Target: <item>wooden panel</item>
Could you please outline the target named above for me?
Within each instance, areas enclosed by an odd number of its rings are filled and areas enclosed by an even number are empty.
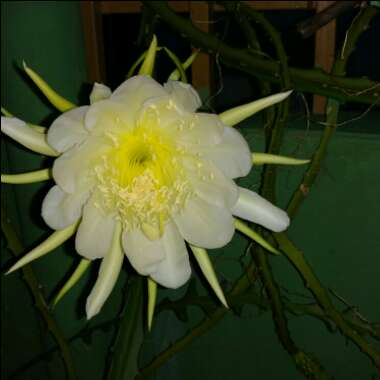
[[[296,9],[300,10],[315,9],[317,1],[242,1],[258,10],[277,10]],[[101,13],[105,14],[120,13],[139,13],[141,10],[141,1],[99,1]],[[201,6],[208,2],[196,1],[169,1],[168,3],[171,8],[177,12],[189,12],[191,7]],[[214,9],[219,10],[225,9],[223,7],[216,5]]]
[[[315,9],[315,3],[319,3],[314,1],[241,1],[247,5],[248,5],[257,10],[310,10]],[[224,9],[222,6],[216,5],[214,9],[219,11]]]
[[[100,2],[96,1],[82,1],[81,3],[82,23],[84,32],[87,66],[88,74],[88,78],[91,83],[96,82],[105,82],[104,42],[102,23],[102,16],[99,9]]]
[[[104,14],[127,13],[138,13],[141,11],[142,1],[99,1],[100,5],[101,12]],[[169,4],[172,9],[177,12],[189,12],[189,1],[168,1]]]
[[[105,78],[104,49],[102,19],[102,14],[129,13],[140,13],[142,4],[140,1],[81,1],[83,25],[85,37],[87,61],[90,81],[104,82]],[[320,67],[329,72],[334,59],[335,43],[335,21],[332,22],[320,29],[316,34],[315,65]],[[175,12],[189,12],[191,19],[195,26],[205,32],[209,32],[210,22],[209,12],[213,10],[224,10],[218,5],[209,8],[209,2],[194,1],[168,1],[169,5]],[[259,10],[285,10],[289,9],[302,10],[310,10],[315,9],[319,11],[330,5],[334,1],[243,1],[248,5]],[[192,65],[193,86],[198,89],[210,89],[211,77],[211,61],[209,55],[201,53]],[[325,99],[316,96],[313,105],[313,111],[319,113],[324,112]]]
[[[194,87],[198,90],[202,88],[206,88],[210,91],[211,76],[210,57],[209,55],[204,53],[200,53],[195,60],[191,67],[192,69],[192,83]],[[198,28],[204,32],[209,32],[209,8],[207,3],[201,2],[190,2],[190,17],[193,24]]]
[[[335,59],[335,52],[336,22],[337,21],[333,20],[318,30],[315,36],[315,58],[314,62],[316,67],[320,67],[327,72],[330,72]],[[324,114],[326,106],[326,97],[315,95],[313,99],[313,112],[316,114]],[[317,1],[317,12],[319,12],[336,2],[334,1]]]

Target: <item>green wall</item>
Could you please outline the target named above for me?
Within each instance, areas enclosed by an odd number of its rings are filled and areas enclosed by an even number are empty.
[[[379,268],[380,241],[378,235],[380,177],[378,173],[380,154],[380,135],[352,133],[340,130],[335,136],[317,182],[290,229],[290,235],[299,245],[323,282],[356,307],[370,320],[380,320],[380,293]],[[59,1],[1,2],[2,32],[1,79],[2,105],[20,118],[36,123],[49,123],[57,114],[38,93],[20,69],[23,59],[63,95],[76,103],[86,80],[86,68],[78,2]],[[158,371],[153,379],[297,379],[301,378],[277,341],[269,313],[262,313],[252,306],[246,306],[241,317],[230,315],[208,334],[197,340],[186,350]],[[2,373],[4,379],[39,353],[49,349],[53,343],[33,306],[33,302],[19,272],[2,278]],[[308,317],[290,317],[289,325],[300,347],[315,354],[336,379],[369,379],[375,371],[367,359],[337,333],[330,334],[321,323]],[[40,216],[41,202],[50,184],[1,187],[11,221],[17,225],[24,245],[28,250],[52,232],[44,224]],[[96,274],[96,267],[57,307],[54,314],[65,335],[71,337],[82,329],[113,319],[120,310],[125,277],[119,280],[117,288],[101,314],[87,325],[84,315],[84,302]],[[113,329],[101,329],[86,339],[77,339],[71,346],[79,378],[100,380],[108,367],[107,349],[113,340]],[[45,295],[49,298],[79,261],[71,243],[35,262],[33,266]],[[142,363],[183,333],[203,315],[197,308],[191,308],[191,320],[187,325],[180,322],[169,312],[161,313],[155,322],[153,331],[147,338],[143,348]],[[5,138],[2,142],[2,172],[14,173],[46,167],[50,162],[17,146]],[[218,270],[228,284],[240,271],[239,258],[248,242],[237,235],[233,242],[223,249],[213,253]],[[318,141],[319,131],[307,132],[306,125],[300,124],[286,135],[286,153],[308,158]],[[65,379],[64,371],[58,355],[51,355],[14,379]],[[275,271],[283,286],[293,292],[305,292],[297,275],[283,257],[272,259]],[[304,168],[281,168],[279,181],[280,203],[284,207]],[[263,140],[261,131],[249,129],[246,134],[254,150],[263,150]],[[358,122],[367,130],[375,128],[380,116],[374,113]],[[255,190],[259,183],[259,169],[243,182]],[[4,247],[1,257],[3,271],[14,261],[10,254]],[[161,297],[174,293],[161,290]]]

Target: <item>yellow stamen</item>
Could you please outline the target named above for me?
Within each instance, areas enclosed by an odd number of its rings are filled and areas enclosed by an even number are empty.
[[[125,229],[141,228],[145,235],[152,240],[158,239],[163,235],[165,223],[170,215],[183,207],[192,190],[188,181],[183,167],[180,163],[180,157],[186,154],[185,150],[179,151],[175,143],[173,136],[163,131],[159,124],[159,107],[152,113],[148,110],[133,130],[126,132],[114,133],[111,139],[113,146],[103,155],[101,160],[94,170],[96,179],[98,183],[97,189],[98,203],[106,213],[117,209]]]

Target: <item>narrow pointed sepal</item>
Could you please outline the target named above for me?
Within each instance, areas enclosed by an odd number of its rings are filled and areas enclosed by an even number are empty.
[[[7,117],[13,117],[13,115],[3,107],[1,105],[1,111],[2,115],[6,116]]]
[[[88,320],[97,314],[98,314],[114,287],[118,278],[122,266],[124,255],[121,244],[121,240],[122,226],[120,221],[117,221],[115,227],[111,247],[109,252],[103,257],[96,282],[86,302],[86,314]]]
[[[176,66],[180,74],[181,81],[185,83],[189,83],[188,82],[184,67],[183,68],[182,64],[177,56],[171,51],[167,48],[165,47],[163,48],[169,57],[173,62]]]
[[[26,125],[26,123],[19,119],[15,118],[1,117],[1,132],[2,132],[16,141],[20,144],[34,152],[49,156],[57,157],[60,154],[52,148],[48,144],[46,140],[46,135],[36,131]]]
[[[156,54],[157,44],[157,39],[155,35],[153,35],[153,38],[151,43],[149,47],[145,58],[141,66],[139,71],[139,75],[147,75],[151,76],[153,72]]]
[[[51,169],[41,169],[43,170],[39,170],[31,172],[26,173],[14,174],[1,174],[1,183],[16,184],[25,184],[39,182],[48,180],[52,178],[52,174]]]
[[[184,70],[191,66],[195,59],[198,55],[199,54],[199,50],[195,50],[185,61],[181,64]],[[168,78],[168,80],[179,80],[181,75],[180,71],[177,69],[175,69],[170,75]]]
[[[154,313],[156,303],[157,293],[157,283],[152,279],[148,277],[147,279],[148,291],[148,304],[147,315],[148,331],[151,331]]]
[[[90,260],[83,258],[78,265],[68,280],[58,293],[54,299],[52,305],[53,308],[57,305],[59,301],[63,298],[80,279],[83,275],[89,266],[90,266],[91,262]]]
[[[141,63],[145,58],[147,56],[148,50],[147,50],[138,57],[138,58],[131,67],[127,74],[126,79],[128,79],[133,76],[136,69]],[[156,51],[157,52],[161,50],[162,50],[162,48],[157,46]]]
[[[227,308],[229,308],[222,289],[220,285],[215,272],[211,261],[206,250],[202,248],[197,247],[190,244],[190,247],[199,265],[201,270],[211,287],[214,291],[216,295],[223,305]]]
[[[290,157],[283,156],[265,153],[258,153],[254,152],[253,154],[252,152],[252,161],[254,165],[274,164],[281,165],[303,165],[308,163],[311,161],[308,159],[298,159]]]
[[[56,248],[62,244],[67,240],[74,234],[78,227],[78,222],[77,222],[64,229],[56,231],[52,234],[43,242],[31,251],[24,256],[14,265],[10,268],[6,274],[9,274],[40,257],[41,257],[52,251]]]
[[[49,101],[55,108],[62,112],[64,112],[76,107],[76,105],[72,103],[60,95],[47,84],[37,73],[27,66],[25,62],[23,62],[23,67],[27,74]]]
[[[235,227],[238,231],[242,233],[251,239],[270,252],[274,254],[279,255],[282,253],[279,251],[268,242],[260,235],[243,222],[237,219],[235,219]]]
[[[242,121],[250,117],[256,113],[270,106],[280,102],[287,98],[291,94],[292,90],[290,91],[284,92],[276,94],[251,102],[247,104],[235,107],[220,114],[219,117],[223,123],[231,127],[236,125]]]

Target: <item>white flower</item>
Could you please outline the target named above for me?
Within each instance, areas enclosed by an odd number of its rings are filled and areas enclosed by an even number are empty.
[[[232,179],[248,175],[252,165],[251,152],[245,140],[236,130],[224,124],[217,115],[194,112],[201,104],[199,97],[190,85],[172,81],[162,86],[148,76],[135,76],[126,81],[107,98],[88,106],[73,109],[59,116],[48,130],[47,139],[50,146],[62,154],[53,164],[53,175],[56,185],[49,191],[42,205],[42,217],[52,229],[64,229],[82,218],[76,235],[76,251],[90,260],[103,257],[109,252],[116,223],[120,221],[122,228],[122,242],[124,251],[132,265],[138,273],[149,276],[164,287],[177,288],[187,281],[191,272],[185,241],[193,245],[206,248],[219,248],[228,243],[234,234],[234,221],[232,215],[240,216],[279,232],[288,226],[289,220],[285,213],[249,190],[239,189]]]
[[[191,86],[177,81],[170,81],[163,86],[147,75],[138,75],[127,80],[112,93],[108,87],[96,83],[90,96],[91,105],[74,108],[72,104],[58,95],[35,73],[25,65],[26,71],[52,103],[65,112],[54,121],[47,133],[11,116],[2,118],[1,130],[28,148],[43,154],[56,156],[52,170],[52,176],[56,184],[50,190],[42,203],[42,216],[47,224],[56,231],[43,243],[26,255],[11,268],[10,272],[49,252],[76,233],[75,244],[77,252],[84,258],[62,291],[63,293],[74,284],[92,260],[101,258],[102,262],[96,284],[87,301],[87,318],[98,313],[111,291],[121,270],[124,253],[137,272],[149,278],[149,294],[153,296],[149,306],[150,320],[153,313],[156,283],[171,288],[178,288],[189,279],[191,272],[186,242],[188,242],[205,276],[222,302],[227,305],[205,249],[223,247],[233,238],[235,227],[272,252],[278,252],[240,221],[234,220],[235,216],[257,223],[276,232],[286,229],[290,223],[287,214],[252,191],[238,187],[233,180],[247,175],[252,168],[252,155],[246,141],[232,126],[256,112],[287,97],[289,92],[271,96],[225,112],[219,115],[196,112],[201,104],[199,96]],[[2,182],[15,183],[33,182],[49,178],[48,169],[20,175],[2,175]],[[253,162],[259,163],[272,162],[287,163],[289,159],[261,154]],[[151,72],[155,48],[153,43],[142,67]],[[292,164],[305,163],[290,158]]]

